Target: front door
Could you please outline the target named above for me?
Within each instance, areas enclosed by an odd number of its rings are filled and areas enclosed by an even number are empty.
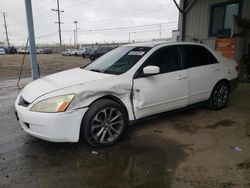
[[[134,95],[133,100],[134,110],[136,119],[147,116],[171,110],[187,106],[188,94],[188,78],[187,71],[183,69],[180,57],[180,49],[176,46],[166,46],[168,47],[163,47],[155,51],[148,59],[140,69],[134,79],[133,88]],[[160,73],[156,75],[151,75],[147,76],[143,74],[143,68],[150,65],[158,66],[160,69]]]

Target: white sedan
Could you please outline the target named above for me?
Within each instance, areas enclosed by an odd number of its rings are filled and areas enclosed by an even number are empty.
[[[4,48],[0,48],[0,55],[5,55],[6,53]]]
[[[201,44],[183,42],[179,43],[153,42],[147,43],[136,43],[123,46],[115,49],[86,66],[69,70],[44,77],[30,83],[23,89],[17,98],[15,103],[16,115],[23,129],[29,134],[42,139],[55,142],[77,142],[81,136],[90,144],[96,147],[102,147],[111,145],[117,142],[123,134],[126,126],[132,122],[150,116],[179,109],[184,109],[194,104],[207,104],[211,109],[220,110],[226,106],[230,93],[234,90],[237,84],[238,70],[238,66],[234,60],[225,58],[213,50]]]
[[[65,56],[77,56],[78,50],[76,49],[67,49],[67,50],[62,52],[62,55]]]

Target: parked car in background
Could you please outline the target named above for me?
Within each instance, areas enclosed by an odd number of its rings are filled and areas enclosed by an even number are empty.
[[[89,57],[92,52],[92,49],[90,48],[84,48],[82,55],[83,58],[85,58]]]
[[[46,54],[52,54],[52,49],[50,48],[43,48],[43,53]]]
[[[30,53],[29,50],[30,49],[20,48],[17,50],[18,55],[19,54],[29,54]]]
[[[92,51],[90,55],[90,57],[89,55],[91,61],[93,61],[98,58],[110,51],[114,49],[114,47],[99,47]]]
[[[17,53],[17,49],[13,46],[10,46],[5,48],[5,52],[8,54],[16,54]]]
[[[26,85],[17,98],[15,103],[16,115],[24,131],[36,137],[46,140],[56,142],[77,142],[81,136],[90,144],[96,147],[102,147],[109,146],[119,141],[129,123],[151,116],[165,112],[180,109],[185,109],[196,104],[205,104],[210,108],[214,110],[221,110],[226,106],[230,93],[237,87],[238,69],[239,65],[232,59],[225,58],[215,51],[199,43],[183,42],[167,42],[159,42],[139,43],[129,44],[115,49],[84,67],[77,68],[50,75],[36,80]]]
[[[62,55],[65,56],[73,56],[73,55],[77,56],[78,50],[76,49],[67,49],[67,50],[62,52]]]
[[[44,50],[40,48],[36,50],[37,55],[38,54],[42,54],[44,51]]]
[[[77,56],[78,52],[78,49],[71,49],[70,52],[70,56]]]
[[[6,53],[4,48],[0,48],[0,55],[5,55]]]
[[[70,52],[70,49],[66,49],[68,50],[62,51],[62,55],[65,56],[69,56]]]
[[[75,51],[76,55],[75,53],[76,56],[81,56],[84,50],[85,49],[81,49],[80,47],[80,49]]]

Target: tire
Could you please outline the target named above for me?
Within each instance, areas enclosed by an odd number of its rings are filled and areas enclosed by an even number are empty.
[[[222,82],[217,83],[212,92],[208,101],[208,107],[213,110],[219,110],[224,109],[228,101],[230,91],[229,88],[228,84],[226,82],[220,81]]]
[[[94,61],[95,59],[93,55],[91,55],[90,58],[91,61]]]
[[[89,109],[86,113],[82,121],[81,128],[81,136],[91,145],[95,147],[105,147],[110,146],[114,144],[119,141],[124,133],[128,123],[128,117],[126,112],[124,108],[119,104],[111,100],[105,99],[94,102]]]

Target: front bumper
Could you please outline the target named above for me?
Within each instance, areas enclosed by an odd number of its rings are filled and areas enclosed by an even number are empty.
[[[34,112],[30,111],[27,107],[19,106],[17,102],[19,99],[18,97],[15,105],[16,115],[20,124],[24,131],[33,136],[45,140],[55,142],[77,142],[79,139],[81,123],[82,119],[84,115],[88,108],[84,108],[68,112],[56,113],[44,113]]]

